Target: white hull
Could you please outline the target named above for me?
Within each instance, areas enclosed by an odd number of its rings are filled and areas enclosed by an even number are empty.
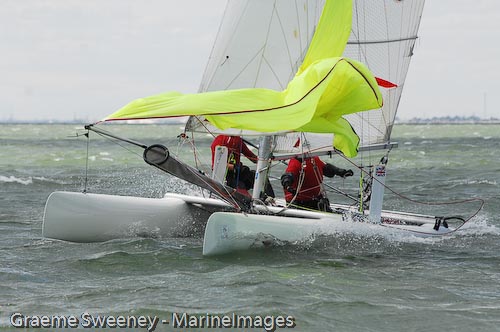
[[[253,248],[271,246],[277,243],[292,243],[306,240],[317,234],[324,234],[329,232],[329,226],[333,223],[342,221],[342,215],[332,215],[331,217],[322,219],[311,219],[294,217],[232,213],[217,212],[211,215],[206,227],[203,246],[203,255],[217,255],[224,254],[235,251],[246,250]]]
[[[183,237],[203,234],[204,227],[210,213],[200,209],[182,199],[175,196],[161,199],[69,192],[54,192],[49,196],[45,208],[42,232],[44,237],[76,242],[97,242],[120,238],[137,236],[156,237]]]
[[[244,214],[238,213],[218,212],[211,215],[206,226],[203,247],[203,255],[218,255],[255,248],[286,244],[302,243],[311,239],[318,235],[332,235],[344,233],[359,232],[362,228],[366,231],[369,227],[372,231],[381,232],[402,232],[416,236],[423,237],[440,236],[452,233],[455,229],[441,226],[435,231],[434,224],[429,222],[418,225],[391,224],[349,221],[341,214],[337,214],[303,211],[305,215],[309,214],[309,217]]]
[[[76,242],[96,242],[136,236],[151,237],[200,237],[204,234],[203,255],[215,255],[284,243],[294,243],[308,240],[319,234],[324,235],[353,232],[361,227],[375,227],[380,230],[389,228],[393,230],[405,232],[418,236],[437,236],[453,233],[455,229],[442,226],[434,230],[435,217],[395,212],[382,211],[382,218],[386,223],[376,224],[365,222],[357,222],[355,217],[350,221],[349,214],[316,212],[257,205],[255,208],[259,214],[250,214],[225,212],[231,209],[226,203],[215,199],[177,194],[168,194],[165,198],[159,199],[69,192],[53,192],[46,203],[42,232],[44,237]],[[332,205],[335,209],[347,211],[347,207]]]

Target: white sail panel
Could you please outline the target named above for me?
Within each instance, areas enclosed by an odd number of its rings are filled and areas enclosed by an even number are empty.
[[[227,5],[222,23],[201,83],[199,91],[201,92],[254,87],[281,90],[285,89],[288,83],[292,79],[301,63],[314,33],[315,27],[319,19],[325,0],[273,0],[230,0]]]

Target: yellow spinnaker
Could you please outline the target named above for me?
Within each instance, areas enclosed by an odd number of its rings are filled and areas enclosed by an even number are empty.
[[[350,125],[342,116],[348,114],[382,107],[382,99],[376,80],[366,66],[359,62],[341,57],[349,36],[351,24],[352,0],[336,1],[327,0],[317,29],[303,63],[298,72],[284,91],[255,88],[209,92],[196,94],[183,94],[176,92],[169,92],[135,100],[116,112],[105,118],[103,121],[160,118],[180,116],[202,115],[214,125],[220,129],[232,128],[262,132],[299,131],[321,133],[334,133],[334,147],[351,157],[356,155],[359,138]]]

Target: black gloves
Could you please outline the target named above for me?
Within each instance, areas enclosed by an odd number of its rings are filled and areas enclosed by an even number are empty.
[[[349,169],[349,170],[342,169],[340,173],[338,175],[344,178],[346,177],[353,176],[353,171]]]
[[[281,183],[284,188],[285,188],[292,185],[293,183],[293,174],[291,173],[284,173],[281,177]]]
[[[281,183],[284,189],[289,192],[293,194],[297,193],[295,192],[297,191],[290,186],[293,184],[293,174],[289,173],[286,173],[281,176]]]
[[[328,163],[326,163],[323,169],[323,172],[325,176],[329,177],[333,177],[336,175],[344,178],[349,176],[353,176],[353,171],[349,169],[349,170],[342,169]]]

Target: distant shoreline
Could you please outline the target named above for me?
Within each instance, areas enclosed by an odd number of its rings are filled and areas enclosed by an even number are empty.
[[[423,125],[495,125],[500,124],[500,120],[489,120],[467,121],[433,121],[431,120],[427,121],[421,120],[419,121],[411,120],[409,121],[397,121],[393,124],[396,125],[418,125],[416,126]]]
[[[0,121],[0,125],[32,125],[36,124],[43,125],[85,125],[92,124],[92,122],[84,121],[16,121]],[[185,122],[180,121],[162,122],[133,122],[129,121],[127,122],[120,122],[106,123],[106,125],[185,125]]]
[[[395,125],[496,125],[500,124],[500,120],[486,120],[482,121],[426,121],[399,121],[395,122]]]
[[[479,124],[500,124],[500,119],[492,117],[488,118],[483,118],[476,116],[466,116],[468,117],[460,116],[447,116],[445,117],[419,118],[414,118],[407,120],[403,120],[396,117],[395,124],[427,125],[440,124],[446,125],[450,125]]]
[[[396,120],[394,124],[397,125],[496,125],[500,124],[500,119],[491,119],[487,120],[483,119],[473,119],[475,120],[468,119],[458,120],[436,119],[412,119],[410,120]],[[73,120],[69,121],[21,121],[11,120],[5,121],[0,121],[1,125],[20,125],[24,124],[29,125],[37,124],[44,125],[86,125],[90,123],[86,121]],[[132,122],[117,122],[109,123],[107,124],[120,125],[171,125],[185,125],[186,122],[180,121],[143,122]]]

